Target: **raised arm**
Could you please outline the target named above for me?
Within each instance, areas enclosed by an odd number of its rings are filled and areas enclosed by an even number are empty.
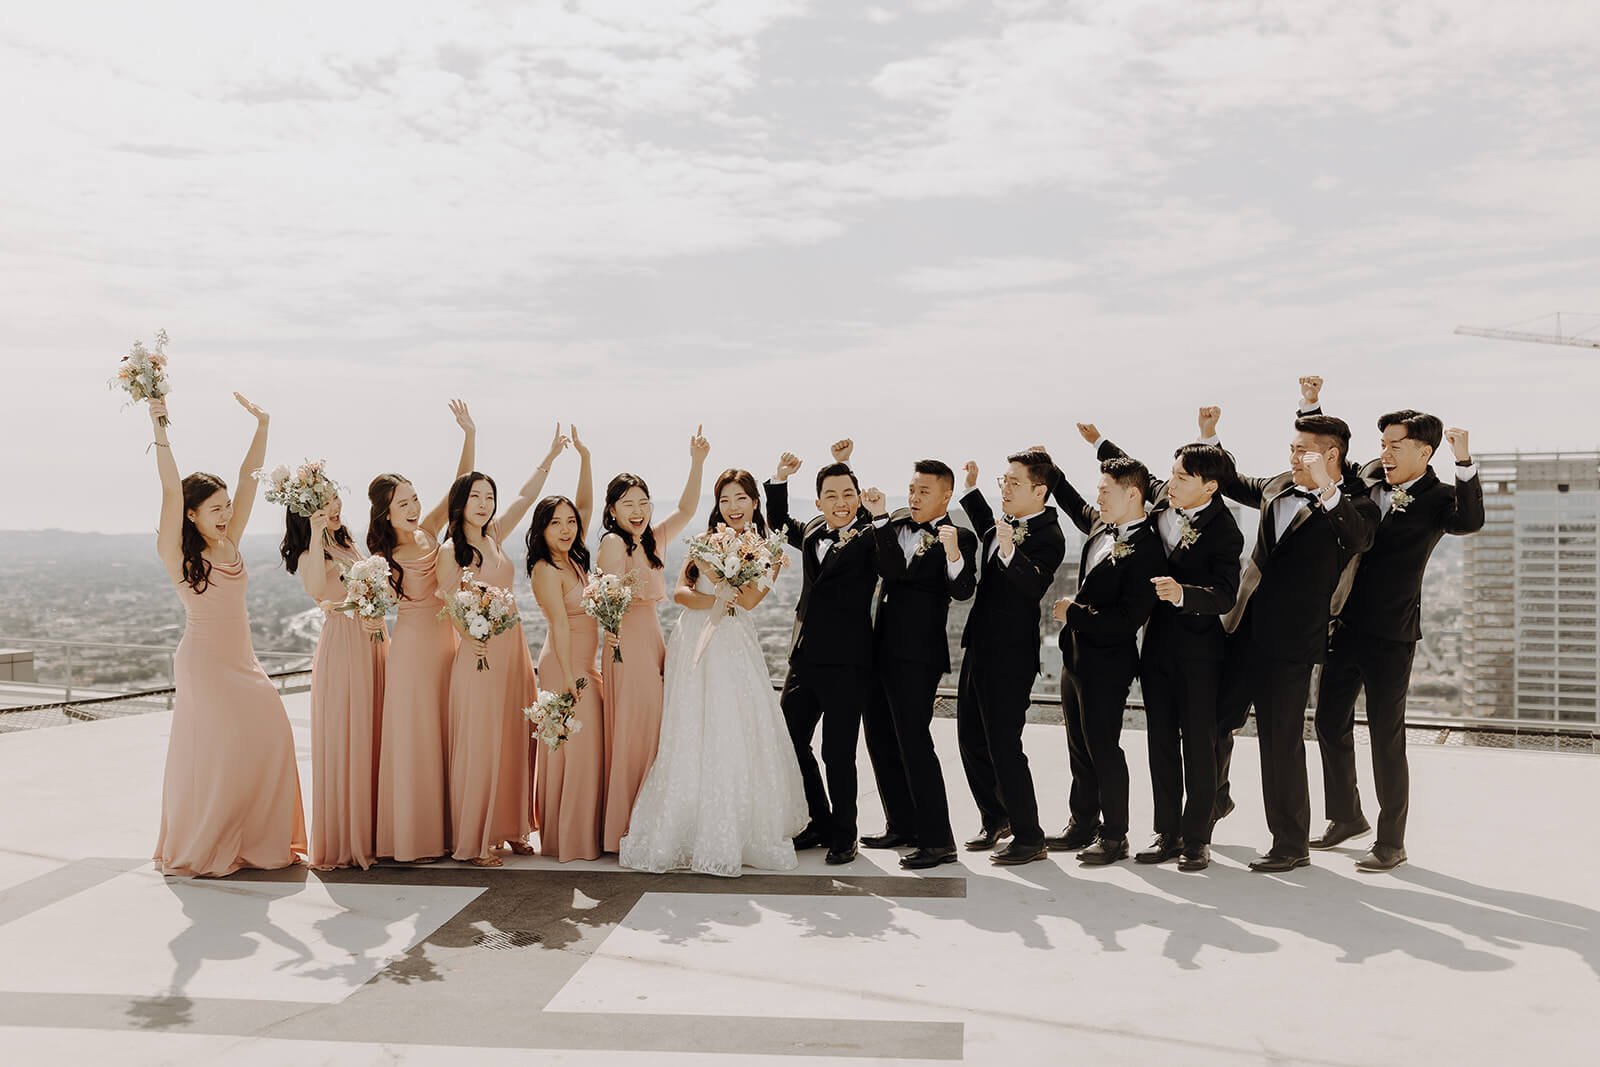
[[[232,516],[227,528],[227,538],[237,546],[247,527],[259,487],[253,476],[255,471],[261,469],[265,461],[269,421],[268,414],[236,391],[233,395],[237,402],[257,419],[256,430],[241,466],[235,490]]]
[[[710,445],[702,435],[703,425],[698,427],[689,444],[691,464],[684,488],[677,503],[676,510],[655,525],[656,538],[659,543],[670,541],[681,534],[696,514],[703,488],[705,462],[709,454]]]
[[[494,539],[501,544],[515,529],[527,512],[540,497],[554,461],[569,444],[568,438],[561,434],[558,423],[548,452],[543,461],[521,488],[517,497],[494,521]]]
[[[571,657],[571,636],[561,584],[561,575],[558,569],[544,561],[535,565],[531,581],[536,600],[547,621],[549,636],[561,676],[559,685],[544,686],[552,692],[572,692],[577,677]]]
[[[1052,465],[1049,484],[1049,495],[1055,499],[1065,514],[1082,533],[1088,534],[1100,517],[1097,509],[1083,498],[1058,466]]]
[[[963,494],[958,502],[971,523],[980,545],[995,526],[995,520],[991,509],[981,493],[977,491],[979,468],[976,461],[968,460],[964,467],[965,478]]]
[[[1262,507],[1265,496],[1265,488],[1270,478],[1240,475],[1235,470],[1220,483],[1220,490],[1225,497],[1243,505],[1258,509]],[[1221,407],[1212,405],[1200,407],[1198,414],[1198,442],[1220,446],[1216,428],[1221,416]]]
[[[802,549],[804,545],[803,531],[792,522],[789,509],[787,479],[801,468],[802,461],[792,453],[786,452],[781,456],[773,478],[763,486],[766,506],[766,516],[771,528],[781,533],[789,544],[796,549]]]
[[[570,441],[580,457],[579,479],[574,500],[581,528],[587,530],[592,519],[594,507],[594,497],[592,463],[590,449],[582,442],[575,425],[570,425]]]
[[[162,423],[167,417],[167,407],[164,399],[152,398],[149,404],[157,466],[162,492],[157,541],[158,555],[174,583],[182,582],[182,526],[184,519],[182,480],[171,451],[166,428]]]
[[[1471,464],[1467,429],[1451,428],[1445,431],[1445,438],[1452,448],[1457,464],[1454,502],[1444,515],[1444,528],[1447,533],[1461,535],[1475,533],[1485,525],[1485,515],[1482,485],[1476,466]]]
[[[319,604],[332,599],[334,590],[329,589],[324,548],[327,525],[327,514],[325,509],[320,509],[310,516],[310,543],[298,561],[297,573],[307,594]]]
[[[464,434],[454,482],[474,469],[476,427],[465,402],[454,398],[449,405],[452,414]],[[449,487],[436,504],[423,518],[419,527],[431,537],[437,538],[447,524]]]

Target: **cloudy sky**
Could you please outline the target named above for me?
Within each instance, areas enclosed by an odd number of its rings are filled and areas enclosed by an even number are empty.
[[[322,455],[357,495],[377,470],[405,471],[428,497],[442,490],[457,447],[445,398],[467,397],[481,425],[480,467],[513,485],[538,461],[556,418],[580,424],[603,478],[623,468],[645,474],[662,500],[676,495],[695,423],[714,441],[712,463],[767,471],[785,447],[816,463],[833,437],[854,435],[863,476],[896,491],[919,454],[998,467],[1006,450],[1043,440],[1087,481],[1092,465],[1071,424],[1084,419],[1157,461],[1191,432],[1196,404],[1223,404],[1222,436],[1251,471],[1282,467],[1297,374],[1328,377],[1327,406],[1373,439],[1372,418],[1392,406],[1421,406],[1471,430],[1478,450],[1596,447],[1600,351],[1453,337],[1456,324],[1503,325],[1553,311],[1600,312],[1600,66],[1600,7],[1588,2],[1300,0],[1290,3],[709,0],[449,4],[323,2],[267,5],[42,3],[0,25],[0,112],[10,164],[0,169],[0,282],[6,378],[2,528],[142,530],[154,525],[156,486],[145,421],[104,386],[118,355],[162,325],[172,335],[174,446],[180,465],[234,475],[251,424],[227,397],[238,388],[274,412],[270,462]],[[571,462],[550,483],[570,492]]]

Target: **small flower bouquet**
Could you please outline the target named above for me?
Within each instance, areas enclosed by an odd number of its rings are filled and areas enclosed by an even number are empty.
[[[135,340],[128,354],[121,357],[116,375],[107,384],[112,388],[120,388],[128,394],[132,403],[164,399],[170,391],[170,385],[166,372],[167,358],[163,350],[169,338],[163,329],[155,333],[153,351],[146,349],[141,341]],[[163,427],[169,425],[168,417],[162,416],[159,421]]]
[[[461,575],[460,588],[446,600],[438,616],[454,621],[470,638],[481,642],[512,628],[520,622],[514,598],[510,591],[478,581],[470,570]],[[484,650],[480,644],[476,666],[478,672],[490,669]]]
[[[771,588],[773,563],[784,553],[783,538],[775,534],[764,537],[751,528],[739,534],[723,525],[715,531],[686,539],[691,560],[701,569],[736,593],[752,583],[762,589]],[[730,604],[726,614],[733,615],[735,611]]]
[[[635,578],[631,572],[625,575],[597,573],[592,576],[581,592],[581,605],[586,614],[595,619],[605,631],[617,637],[613,647],[613,661],[617,663],[623,662],[620,640],[620,624],[634,598]]]
[[[395,605],[396,601],[390,580],[391,572],[387,561],[382,555],[372,555],[348,566],[340,567],[345,587],[345,600],[333,610],[351,614],[360,619],[382,619]],[[379,628],[370,635],[374,642],[385,641],[384,629]]]
[[[338,491],[338,486],[326,476],[324,460],[306,460],[295,469],[281,464],[269,473],[263,468],[252,473],[257,481],[267,485],[265,499],[270,503],[282,505],[296,514],[307,518],[330,503]]]
[[[543,690],[538,691],[536,702],[522,711],[532,725],[534,739],[545,744],[551,751],[555,751],[581,731],[583,723],[575,717],[575,709],[579,696],[587,685],[587,679],[579,678],[570,692],[556,693]]]

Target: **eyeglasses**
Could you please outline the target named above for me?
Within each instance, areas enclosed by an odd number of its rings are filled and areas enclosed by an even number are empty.
[[[1006,475],[996,477],[996,484],[1003,489],[1008,487],[1021,488],[1028,484],[1021,480],[1013,476]]]

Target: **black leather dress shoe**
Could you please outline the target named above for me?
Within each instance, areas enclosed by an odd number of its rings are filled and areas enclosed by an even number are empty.
[[[861,847],[872,849],[890,849],[908,847],[917,848],[917,840],[913,835],[903,834],[890,830],[882,834],[863,836],[860,840]]]
[[[958,862],[957,851],[953,845],[936,848],[919,848],[900,859],[900,868],[912,870],[928,869],[944,864]]]
[[[1135,861],[1142,864],[1160,864],[1179,857],[1183,850],[1183,842],[1178,836],[1167,834],[1160,834],[1155,838],[1150,847],[1134,856]]]
[[[1020,865],[1048,858],[1048,851],[1042,841],[1035,844],[1022,844],[1014,840],[1010,844],[990,857],[992,863],[999,865]]]
[[[825,863],[832,865],[840,865],[852,862],[858,855],[858,850],[855,841],[830,847],[825,857]]]
[[[1356,869],[1363,872],[1376,873],[1389,871],[1406,862],[1407,856],[1403,847],[1379,844],[1375,844],[1370,851],[1357,861]]]
[[[792,840],[793,847],[798,851],[819,847],[824,843],[826,839],[821,831],[812,826],[808,826]]]
[[[1007,823],[993,828],[985,827],[979,834],[964,842],[964,848],[969,851],[988,851],[994,849],[1000,839],[1011,834],[1011,828]]]
[[[1236,805],[1232,798],[1229,797],[1216,803],[1214,807],[1212,819],[1213,823],[1218,822],[1225,818],[1235,810]]]
[[[1200,843],[1185,846],[1178,864],[1178,871],[1191,872],[1204,870],[1209,866],[1210,858],[1209,843]]]
[[[1093,844],[1078,853],[1076,858],[1082,863],[1089,866],[1106,865],[1127,858],[1129,850],[1126,837],[1113,838],[1099,837]]]
[[[1311,839],[1309,843],[1312,849],[1322,850],[1334,847],[1349,839],[1370,832],[1371,826],[1364,817],[1349,821],[1329,821],[1322,835]]]
[[[1250,870],[1263,873],[1285,873],[1301,867],[1306,867],[1310,865],[1310,855],[1290,856],[1269,853],[1248,865]]]
[[[1093,844],[1097,838],[1100,827],[1100,823],[1081,825],[1075,820],[1071,820],[1059,835],[1048,835],[1044,840],[1049,851],[1066,851],[1075,852],[1083,850]]]

